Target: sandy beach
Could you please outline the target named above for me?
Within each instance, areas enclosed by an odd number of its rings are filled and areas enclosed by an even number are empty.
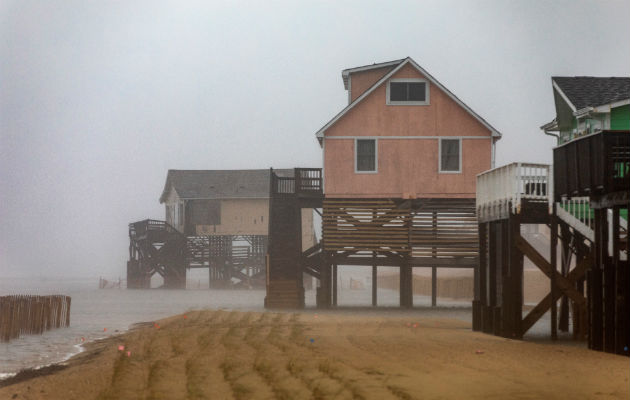
[[[472,332],[468,323],[446,318],[419,318],[393,312],[391,316],[352,316],[342,312],[314,313],[271,313],[212,311],[196,311],[140,326],[127,333],[89,344],[87,350],[63,364],[42,370],[24,373],[0,384],[0,398],[5,399],[309,399],[510,399],[627,399],[630,394],[630,368],[628,358],[567,346],[515,341]]]

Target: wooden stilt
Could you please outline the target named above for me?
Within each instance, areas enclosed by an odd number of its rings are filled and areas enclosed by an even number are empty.
[[[598,209],[594,209],[595,225],[594,234],[595,238],[595,242],[593,246],[594,256],[594,263],[590,275],[590,279],[587,283],[591,297],[590,304],[590,327],[589,344],[591,349],[600,351],[603,350],[604,341],[603,334],[603,301],[602,297],[603,272],[601,268],[602,262],[603,244],[602,240],[603,236],[603,214],[606,210]]]
[[[473,308],[473,319],[478,321],[477,326],[478,330],[485,331],[484,325],[485,323],[483,317],[484,313],[483,310],[488,304],[487,281],[487,267],[488,259],[487,261],[488,243],[487,239],[488,227],[488,223],[482,223],[478,225],[479,233],[479,263],[476,270],[477,273],[476,280],[478,288],[476,291],[476,301],[479,302],[476,308]]]
[[[616,307],[616,299],[615,270],[613,262],[613,258],[609,256],[609,239],[608,218],[608,209],[603,209],[603,217],[602,246],[602,264],[604,277],[603,278],[604,312],[604,352],[615,353],[615,336],[616,328],[615,323]]]
[[[338,268],[337,264],[333,264],[332,269],[332,305],[336,307],[337,306],[338,290]]]
[[[497,305],[496,291],[497,273],[497,221],[489,222],[489,234],[488,245],[489,253],[488,257],[489,261],[488,266],[488,306],[486,319],[484,322],[488,325],[484,327],[484,332],[488,332],[490,333],[494,332],[494,309]]]
[[[615,274],[615,283],[614,287],[615,303],[615,313],[614,317],[615,333],[615,353],[620,354],[624,354],[624,347],[626,346],[625,321],[628,318],[624,303],[624,297],[628,295],[623,290],[627,273],[627,268],[620,259],[620,223],[619,219],[620,215],[620,207],[614,207],[612,215],[612,249],[613,251],[612,264]]]
[[[432,307],[436,307],[437,301],[437,268],[434,266],[432,266],[432,289],[431,294],[432,298],[431,299],[431,303]]]
[[[377,290],[378,286],[377,277],[377,269],[376,260],[375,262],[376,257],[374,257],[374,263],[372,266],[372,306],[375,307],[377,306]]]
[[[551,340],[557,340],[557,310],[556,291],[557,291],[555,279],[555,273],[557,270],[557,255],[558,233],[558,226],[556,214],[556,204],[554,201],[553,208],[553,212],[551,216],[551,229],[550,252],[550,262],[552,270],[550,278],[550,290],[552,302],[551,305]]]
[[[621,301],[623,304],[622,310],[619,311],[624,317],[622,321],[623,328],[622,333],[622,339],[623,343],[622,348],[625,356],[630,356],[630,257],[626,257],[626,261],[620,262],[620,270],[623,277],[618,285],[623,294]],[[630,230],[627,229],[625,239],[625,248],[627,253],[630,254]],[[626,206],[626,212],[630,212],[630,202]]]
[[[516,244],[516,238],[520,236],[521,223],[519,214],[511,214],[508,223],[509,263],[509,275],[510,281],[509,285],[504,292],[510,292],[510,328],[506,336],[514,338],[522,338],[522,323],[523,289],[523,255]]]
[[[570,235],[568,226],[564,223],[558,223],[561,234],[561,273],[565,278],[569,272],[571,257],[569,246]],[[561,332],[568,332],[569,320],[569,310],[568,297],[564,294],[561,298],[558,328]]]

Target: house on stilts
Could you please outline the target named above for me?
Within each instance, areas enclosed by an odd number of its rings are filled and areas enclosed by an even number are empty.
[[[145,220],[129,224],[130,248],[130,258],[127,269],[128,288],[148,288],[153,274],[160,274],[164,279],[164,286],[170,288],[186,288],[186,271],[192,268],[208,268],[209,288],[250,287],[264,287],[266,272],[265,267],[268,241],[269,197],[270,170],[266,169],[254,170],[169,170],[160,200],[165,207],[165,220]],[[304,228],[304,236],[299,239],[309,247],[315,243],[312,214],[304,213],[299,222]],[[275,170],[274,175],[284,177],[291,177],[294,170]]]
[[[437,268],[475,268],[479,260],[477,223],[475,205],[476,175],[493,167],[495,145],[501,134],[412,59],[404,59],[342,70],[343,86],[348,92],[348,105],[316,133],[323,155],[323,170],[296,170],[294,180],[272,176],[271,193],[269,263],[267,289],[267,306],[301,307],[304,303],[300,280],[302,272],[319,278],[317,306],[326,308],[337,304],[337,271],[340,266],[355,265],[370,267],[372,271],[372,305],[377,306],[377,270],[379,266],[399,267],[400,273],[400,307],[413,307],[412,268],[424,267],[432,269],[434,306]],[[299,243],[289,244],[286,239],[289,224],[298,233],[296,210],[306,207],[322,208],[322,241],[299,255]]]
[[[628,355],[630,343],[630,268],[628,258],[628,210],[630,202],[630,78],[566,77],[552,77],[552,84],[557,118],[541,127],[544,133],[557,137],[557,146],[553,150],[553,165],[516,163],[487,171],[477,176],[477,206],[480,240],[480,264],[475,270],[475,299],[473,303],[473,329],[506,337],[522,337],[547,311],[551,312],[551,338],[556,339],[559,331],[568,331],[571,319],[574,339],[587,339],[590,349]],[[550,293],[523,317],[523,256],[530,259],[550,280]],[[521,224],[547,224],[550,228],[550,252],[548,257],[535,249],[521,234]]]

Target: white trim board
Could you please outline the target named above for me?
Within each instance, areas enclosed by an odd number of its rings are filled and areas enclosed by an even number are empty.
[[[324,137],[324,132],[335,123],[343,116],[369,95],[406,65],[410,64],[415,68],[429,81],[435,85],[460,106],[463,108],[485,127],[490,130],[492,136],[500,138],[503,135],[493,127],[486,121],[482,117],[477,114],[432,76],[409,57],[408,57],[399,64],[387,74],[384,76],[350,104],[342,110],[325,125],[321,129],[316,132],[316,137],[320,138]]]
[[[552,85],[557,91],[574,113],[578,110],[576,108],[559,86],[552,77]]]
[[[378,140],[387,139],[410,139],[414,140],[421,139],[433,140],[440,139],[478,139],[494,139],[490,136],[330,136],[322,138],[326,140],[337,139],[380,139]]]

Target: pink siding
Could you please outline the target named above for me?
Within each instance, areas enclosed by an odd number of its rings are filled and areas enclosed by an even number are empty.
[[[364,72],[353,73],[350,75],[351,85],[350,83],[351,95],[351,101],[353,101],[371,87],[379,80],[393,69],[393,67],[386,67],[373,70],[364,71]]]
[[[491,167],[491,132],[464,109],[434,85],[430,84],[430,106],[386,106],[386,84],[383,84],[345,115],[325,132],[324,158],[325,190],[326,197],[400,197],[404,198],[425,197],[475,197],[475,176]],[[463,139],[462,144],[462,174],[438,174],[438,139],[395,139],[379,138],[378,143],[378,174],[358,174],[354,172],[354,139],[332,139],[336,136],[482,136],[489,139]],[[424,78],[410,64],[396,74],[393,78]]]

